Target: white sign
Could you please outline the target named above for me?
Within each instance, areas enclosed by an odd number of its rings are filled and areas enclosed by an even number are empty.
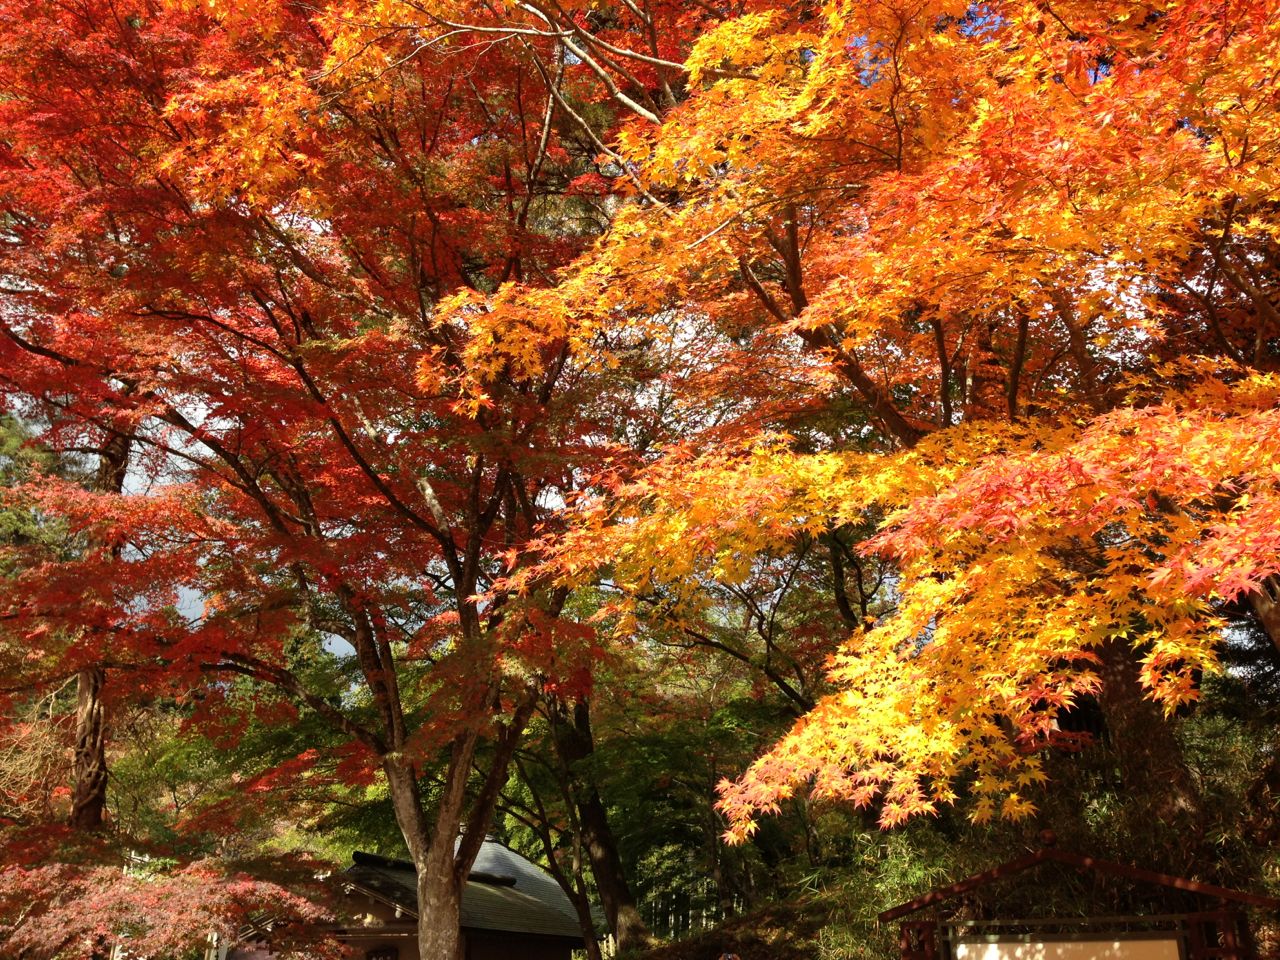
[[[959,938],[953,942],[953,960],[1180,960],[1179,939],[1171,937],[1081,940],[1010,940],[991,942],[982,938]]]

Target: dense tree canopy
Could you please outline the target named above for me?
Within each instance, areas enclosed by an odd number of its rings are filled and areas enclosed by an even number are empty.
[[[19,845],[64,818],[82,838],[111,822],[111,757],[130,769],[139,730],[243,749],[244,775],[296,811],[369,803],[393,819],[418,872],[423,957],[453,958],[460,887],[495,815],[556,864],[588,930],[594,895],[624,948],[649,940],[627,871],[649,858],[625,830],[651,756],[677,767],[672,816],[715,880],[711,913],[729,913],[784,868],[761,812],[800,826],[811,863],[819,861],[809,802],[847,801],[887,827],[921,814],[1019,820],[1049,806],[1042,786],[1063,754],[1091,741],[1075,720],[1098,709],[1126,791],[1203,839],[1213,815],[1176,727],[1233,640],[1280,640],[1280,250],[1276,212],[1280,14],[1265,0],[796,2],[226,2],[0,1],[0,396],[20,443],[6,444],[0,639],[6,743],[24,758],[0,770],[0,809]],[[122,931],[107,921],[74,943],[38,944],[23,919],[7,930],[32,956],[89,955]],[[211,795],[191,802],[188,832],[229,820]],[[8,866],[0,890],[20,900],[39,878]],[[205,877],[191,848],[164,883]],[[142,843],[144,817],[117,837],[119,849]],[[35,729],[47,733],[45,753],[19,748]],[[755,852],[719,848],[718,832]],[[630,757],[610,769],[595,751]]]
[[[893,565],[892,614],[864,624],[830,662],[834,690],[723,799],[738,838],[801,784],[864,804],[879,796],[888,825],[952,799],[958,773],[977,769],[975,817],[1026,815],[1041,771],[1037,747],[1054,741],[1059,710],[1094,692],[1116,645],[1138,657],[1141,685],[1170,711],[1194,696],[1194,678],[1213,665],[1224,625],[1215,607],[1244,599],[1276,640],[1275,612],[1277,333],[1272,299],[1276,17],[1267,5],[1176,4],[1168,8],[1088,5],[828,5],[818,11],[762,11],[735,18],[700,38],[688,61],[699,90],[658,129],[624,139],[654,201],[628,208],[595,254],[554,291],[510,294],[514,302],[571,296],[577,307],[642,325],[669,310],[712,325],[725,339],[681,394],[690,405],[719,404],[725,383],[746,380],[757,344],[788,333],[815,354],[766,398],[694,423],[657,461],[621,477],[559,550],[558,565],[571,580],[606,557],[629,611],[659,592],[675,617],[696,616],[706,580],[742,582],[758,558],[800,537],[879,527],[858,549]],[[868,418],[854,441],[813,426],[834,395],[853,399]]]

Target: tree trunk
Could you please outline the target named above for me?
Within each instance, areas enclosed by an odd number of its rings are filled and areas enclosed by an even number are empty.
[[[579,803],[580,817],[588,856],[609,924],[620,951],[644,948],[652,944],[653,938],[639,912],[633,895],[626,880],[614,838],[608,824],[605,809],[594,784],[589,784],[586,789],[588,795]]]
[[[108,775],[105,747],[106,741],[106,719],[102,696],[106,671],[98,664],[81,669],[77,678],[77,702],[72,777],[72,802],[69,823],[76,830],[98,830],[105,821]],[[130,437],[122,433],[110,437],[100,450],[98,467],[92,483],[94,491],[119,494],[123,489],[128,467],[131,445]],[[113,556],[119,556],[120,547],[113,544],[111,548]]]
[[[557,865],[554,846],[549,832],[545,826],[533,828],[538,834],[549,864],[549,870],[573,905],[578,923],[582,931],[584,943],[584,950],[587,960],[602,960],[601,948],[581,867],[580,858],[575,855],[572,875],[567,875],[563,869]]]
[[[583,931],[584,952],[587,960],[604,960],[599,940],[595,937],[594,923],[589,902],[578,890],[571,894],[571,898],[579,924]]]
[[[455,810],[440,810],[435,825],[428,823],[414,769],[399,756],[389,755],[382,760],[395,815],[417,874],[418,926],[418,947],[421,960],[461,960],[460,913],[462,883],[455,869],[455,845],[460,819]],[[452,829],[440,821],[451,817],[453,821]],[[446,784],[446,796],[452,793]]]
[[[96,830],[102,826],[105,816],[108,777],[105,750],[105,717],[101,694],[105,673],[99,665],[81,669],[77,679],[77,703],[73,768],[73,784],[72,805],[69,820],[72,827],[79,830]]]
[[[532,694],[516,707],[510,721],[498,732],[487,773],[473,795],[468,796],[468,782],[473,771],[480,734],[471,729],[454,739],[432,818],[425,811],[414,764],[404,757],[401,744],[381,757],[395,813],[417,874],[419,960],[463,960],[460,915],[462,892],[489,825],[510,761],[535,704]]]
[[[534,829],[538,834],[548,861],[550,872],[570,901],[574,909],[583,937],[586,960],[602,960],[601,948],[579,859],[575,857],[573,872],[572,876],[566,874],[562,868],[558,866],[555,856],[555,851],[549,831],[544,827],[540,828],[535,826]]]
[[[1249,601],[1262,627],[1277,649],[1280,650],[1280,577],[1273,576],[1260,583],[1258,591],[1249,594]]]
[[[562,703],[553,704],[552,721],[553,739],[566,775],[571,781],[583,840],[609,928],[615,939],[619,952],[652,946],[653,938],[639,912],[625,875],[615,839],[608,822],[607,813],[593,776],[581,763],[595,752],[588,703],[580,699],[571,708]]]
[[[462,945],[460,929],[461,886],[455,874],[452,844],[445,850],[432,850],[423,862],[417,863],[418,944],[420,960],[462,960]]]
[[[518,810],[509,801],[504,804],[504,812],[520,821],[536,834],[542,846],[548,870],[572,903],[584,941],[584,950],[588,960],[602,960],[601,948],[585,880],[581,832],[573,818],[573,805],[566,783],[560,784],[567,804],[570,808],[570,823],[567,830],[562,828],[561,832],[573,838],[573,853],[570,870],[566,871],[559,861],[552,833],[551,820],[533,782],[517,759],[516,764],[521,779],[529,791],[534,808],[521,804],[522,810]]]
[[[1139,663],[1135,652],[1127,642],[1112,640],[1096,650],[1102,660],[1099,671],[1103,684],[1098,700],[1126,791],[1131,796],[1144,799],[1149,805],[1148,813],[1162,823],[1180,830],[1187,853],[1191,854],[1201,841],[1204,828],[1203,808],[1193,775],[1186,765],[1172,726],[1159,705],[1145,696],[1139,680]]]

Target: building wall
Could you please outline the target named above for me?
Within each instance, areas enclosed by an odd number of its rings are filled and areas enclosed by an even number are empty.
[[[474,931],[463,931],[462,954],[461,960],[571,960],[572,944],[560,939],[500,932]],[[362,935],[343,939],[354,948],[354,960],[419,960],[416,938],[416,934],[397,936],[378,936],[372,933],[368,936]]]
[[[570,960],[573,946],[565,941],[497,932],[491,933],[471,931],[463,933],[462,960]],[[419,960],[416,938],[412,936],[385,937],[373,936],[342,938],[353,947],[354,960]],[[232,960],[250,960],[249,956],[236,954]]]
[[[402,914],[398,916],[395,908],[381,901],[353,893],[344,903],[344,913],[352,914],[363,924],[349,923],[347,929],[354,935],[341,938],[353,947],[354,960],[364,960],[372,955],[373,960],[419,960],[417,941],[416,920]]]
[[[416,921],[404,916],[397,917],[395,909],[380,901],[359,895],[348,898],[345,912],[353,915],[340,939],[352,946],[354,960],[420,960],[416,936]],[[463,930],[462,960],[571,960],[573,942],[562,938],[478,930]],[[229,951],[227,960],[279,960],[264,944],[240,944]]]
[[[556,938],[524,936],[494,932],[466,931],[465,960],[570,960],[572,947],[568,942]]]

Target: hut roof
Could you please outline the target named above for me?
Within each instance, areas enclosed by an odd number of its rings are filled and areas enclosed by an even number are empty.
[[[463,890],[461,906],[461,926],[465,929],[497,931],[569,938],[582,942],[582,933],[572,903],[550,874],[541,867],[497,841],[485,840]],[[408,916],[417,917],[416,872],[411,862],[357,851],[343,878],[350,884],[399,908]]]
[[[1082,870],[1110,875],[1133,881],[1183,890],[1200,896],[1272,909],[1280,909],[1280,899],[1236,890],[1057,849],[1051,835],[1045,838],[1045,846],[1039,850],[951,884],[936,888],[912,900],[884,911],[879,916],[880,922],[890,922],[1004,878],[1049,863],[1056,863]]]

